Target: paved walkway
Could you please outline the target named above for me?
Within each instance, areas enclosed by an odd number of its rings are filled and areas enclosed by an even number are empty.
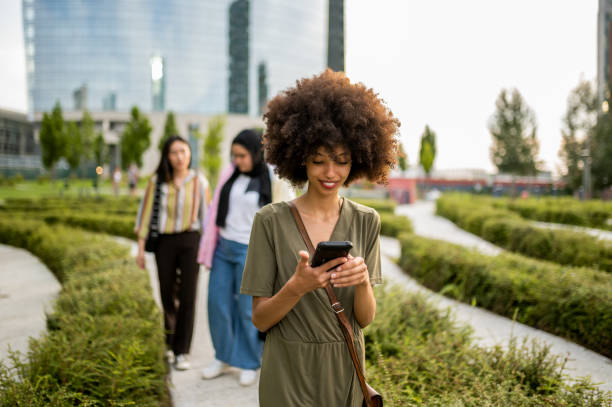
[[[604,240],[612,240],[612,232],[600,229],[590,228],[578,226],[563,224],[543,222],[535,221],[530,222],[539,227],[552,229],[563,230],[568,230],[586,233],[590,235],[598,238]]]
[[[7,361],[9,345],[12,350],[25,354],[28,349],[28,337],[37,337],[46,330],[46,320],[45,311],[50,311],[54,300],[62,287],[55,277],[40,260],[25,250],[0,244],[0,307],[0,360]]]
[[[238,384],[239,370],[234,370],[227,374],[211,380],[202,380],[199,371],[214,360],[214,352],[208,327],[207,308],[207,296],[209,273],[205,268],[201,268],[199,276],[194,334],[192,342],[190,359],[193,369],[186,371],[179,371],[172,369],[170,375],[172,385],[170,389],[174,407],[216,407],[220,406],[229,407],[258,407],[258,384],[248,387],[243,387]],[[152,254],[146,253],[146,262],[156,303],[160,306],[159,289],[155,260]],[[136,256],[137,250],[137,244],[133,241],[120,238],[115,239],[131,246],[132,255]]]
[[[485,346],[497,344],[507,344],[511,336],[521,340],[526,337],[535,338],[550,345],[552,353],[563,356],[568,355],[567,372],[570,376],[578,377],[591,376],[594,383],[601,383],[600,388],[612,391],[612,360],[574,343],[540,330],[535,329],[482,309],[458,302],[437,294],[421,286],[414,280],[404,273],[394,264],[388,264],[388,258],[398,258],[400,254],[399,242],[395,239],[382,237],[381,250],[383,254],[383,270],[391,281],[400,285],[407,290],[426,293],[442,308],[450,307],[457,322],[468,324],[473,328],[478,344]],[[447,241],[468,247],[475,248],[483,253],[493,255],[500,253],[501,249],[458,227],[448,220],[435,214],[435,202],[420,201],[412,205],[399,205],[395,213],[408,216],[412,222],[416,234]]]

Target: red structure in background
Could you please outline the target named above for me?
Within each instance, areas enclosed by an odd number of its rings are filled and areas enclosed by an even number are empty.
[[[560,193],[566,186],[564,182],[550,179],[534,177],[513,177],[506,175],[493,175],[482,177],[476,177],[469,179],[430,178],[420,177],[402,177],[390,178],[387,187],[389,197],[401,204],[413,203],[425,192],[435,190],[444,191],[481,192],[495,195],[520,194],[524,193],[528,195],[555,195]]]

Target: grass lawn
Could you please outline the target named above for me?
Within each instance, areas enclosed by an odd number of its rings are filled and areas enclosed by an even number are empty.
[[[75,197],[101,195],[113,195],[112,183],[108,180],[99,182],[97,192],[90,179],[78,179],[70,180],[67,188],[65,187],[63,179],[40,183],[37,181],[23,181],[11,186],[5,185],[0,186],[0,199],[13,198],[30,198],[53,197]],[[119,192],[120,195],[128,195],[129,192],[127,183],[122,183]],[[140,197],[144,183],[139,182],[137,193]]]

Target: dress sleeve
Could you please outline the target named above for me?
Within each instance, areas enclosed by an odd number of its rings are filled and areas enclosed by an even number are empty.
[[[381,223],[379,214],[375,212],[371,218],[371,221],[367,230],[367,237],[366,252],[364,258],[366,265],[367,265],[371,284],[376,285],[382,283],[381,268],[380,243],[379,234],[380,236]]]
[[[241,294],[257,297],[272,297],[274,294],[274,284],[277,272],[277,267],[274,244],[268,222],[260,213],[256,213],[253,223],[244,271],[240,290]]]
[[[143,198],[141,201],[137,215],[135,227],[135,233],[139,239],[144,239],[147,237],[153,203],[155,191],[155,175],[149,181]]]

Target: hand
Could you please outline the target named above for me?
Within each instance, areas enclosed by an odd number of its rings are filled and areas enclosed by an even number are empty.
[[[347,262],[330,271],[331,283],[334,287],[344,287],[355,286],[365,284],[369,284],[369,275],[367,267],[362,257],[353,258],[350,254]]]
[[[145,257],[144,251],[139,250],[137,255],[136,258],[137,265],[142,269],[145,269],[146,266]]]
[[[317,267],[311,267],[308,263],[309,256],[307,252],[301,250],[299,254],[301,258],[297,266],[294,274],[291,278],[288,283],[292,289],[297,295],[302,296],[305,294],[318,288],[325,287],[329,282],[332,274],[327,271],[347,262],[347,258],[343,257],[331,260]]]

